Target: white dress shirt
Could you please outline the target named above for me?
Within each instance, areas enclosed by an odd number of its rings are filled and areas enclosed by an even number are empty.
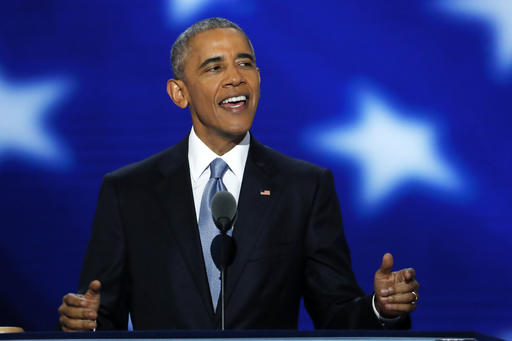
[[[238,202],[244,171],[249,149],[250,141],[250,135],[248,131],[243,140],[226,154],[219,156],[208,147],[195,133],[194,128],[192,128],[189,136],[188,145],[188,157],[193,195],[196,215],[196,218],[199,219],[200,210],[202,195],[205,187],[210,177],[210,170],[209,166],[212,161],[217,158],[221,158],[226,162],[229,167],[222,179],[228,191],[234,196],[237,203]]]

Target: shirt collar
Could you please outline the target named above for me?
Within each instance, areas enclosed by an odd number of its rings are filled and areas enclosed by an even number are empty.
[[[189,135],[188,145],[188,157],[191,177],[194,182],[196,182],[203,172],[207,169],[209,165],[214,159],[219,157],[223,159],[227,164],[232,173],[241,181],[242,180],[250,144],[250,134],[248,131],[241,142],[221,157],[214,152],[196,135],[193,126]]]

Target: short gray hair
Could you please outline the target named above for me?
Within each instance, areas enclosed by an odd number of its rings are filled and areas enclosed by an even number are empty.
[[[213,29],[224,28],[232,28],[237,30],[243,34],[246,38],[250,47],[252,53],[254,54],[254,49],[248,37],[242,29],[238,25],[231,21],[220,17],[211,17],[198,22],[189,27],[182,33],[178,36],[171,49],[171,66],[175,79],[183,79],[184,77],[185,58],[188,50],[190,40],[199,33]]]

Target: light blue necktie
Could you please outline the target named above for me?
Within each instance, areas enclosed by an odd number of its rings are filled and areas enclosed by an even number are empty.
[[[210,249],[212,241],[220,232],[213,221],[211,209],[211,201],[214,195],[219,191],[225,191],[226,189],[222,179],[229,166],[220,158],[217,158],[210,163],[210,178],[206,185],[202,196],[199,219],[199,230],[203,253],[209,284],[214,311],[216,310],[217,303],[220,291],[220,272],[215,265],[212,258]]]

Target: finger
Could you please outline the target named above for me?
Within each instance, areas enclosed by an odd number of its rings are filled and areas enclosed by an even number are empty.
[[[101,288],[101,282],[98,280],[93,280],[89,285],[89,287],[85,295],[86,298],[95,298],[98,296],[99,296]]]
[[[401,314],[402,313],[406,313],[411,312],[415,310],[417,306],[416,304],[405,304],[395,303],[393,304],[385,304],[384,307],[388,313],[392,312]]]
[[[76,307],[68,306],[64,303],[59,307],[58,311],[60,315],[64,315],[69,318],[75,319],[94,320],[97,318],[97,313],[95,310],[87,308],[81,307]]]
[[[399,271],[403,274],[403,277],[405,281],[409,281],[414,280],[416,274],[415,269],[411,268],[406,268],[408,269],[403,269]]]
[[[379,270],[378,271],[384,274],[390,274],[393,266],[393,258],[391,254],[389,253],[387,253],[383,256],[381,265]]]
[[[384,296],[389,296],[392,294],[396,294],[405,293],[413,291],[418,291],[419,287],[419,283],[415,280],[411,281],[413,282],[399,282],[387,289],[387,295],[381,295]]]
[[[409,304],[413,302],[415,303],[415,302],[419,300],[419,296],[416,292],[416,295],[411,292],[406,292],[408,293],[396,294],[385,297],[380,297],[381,302],[385,304],[392,303],[400,303]]]
[[[63,297],[63,303],[69,306],[79,307],[83,307],[87,305],[87,301],[85,299],[84,295],[69,293]]]
[[[392,275],[394,275],[394,278],[395,282],[407,282],[413,279],[413,275],[411,271],[412,269],[413,268],[410,268],[406,269],[402,269],[398,271],[393,272]]]
[[[96,322],[94,321],[77,319],[73,319],[63,315],[59,318],[59,321],[63,329],[65,328],[66,330],[71,331],[84,331],[91,330],[96,328]]]
[[[414,280],[410,282],[400,282],[395,284],[395,293],[404,293],[410,291],[418,291],[419,287],[419,282],[418,282],[415,280]]]

